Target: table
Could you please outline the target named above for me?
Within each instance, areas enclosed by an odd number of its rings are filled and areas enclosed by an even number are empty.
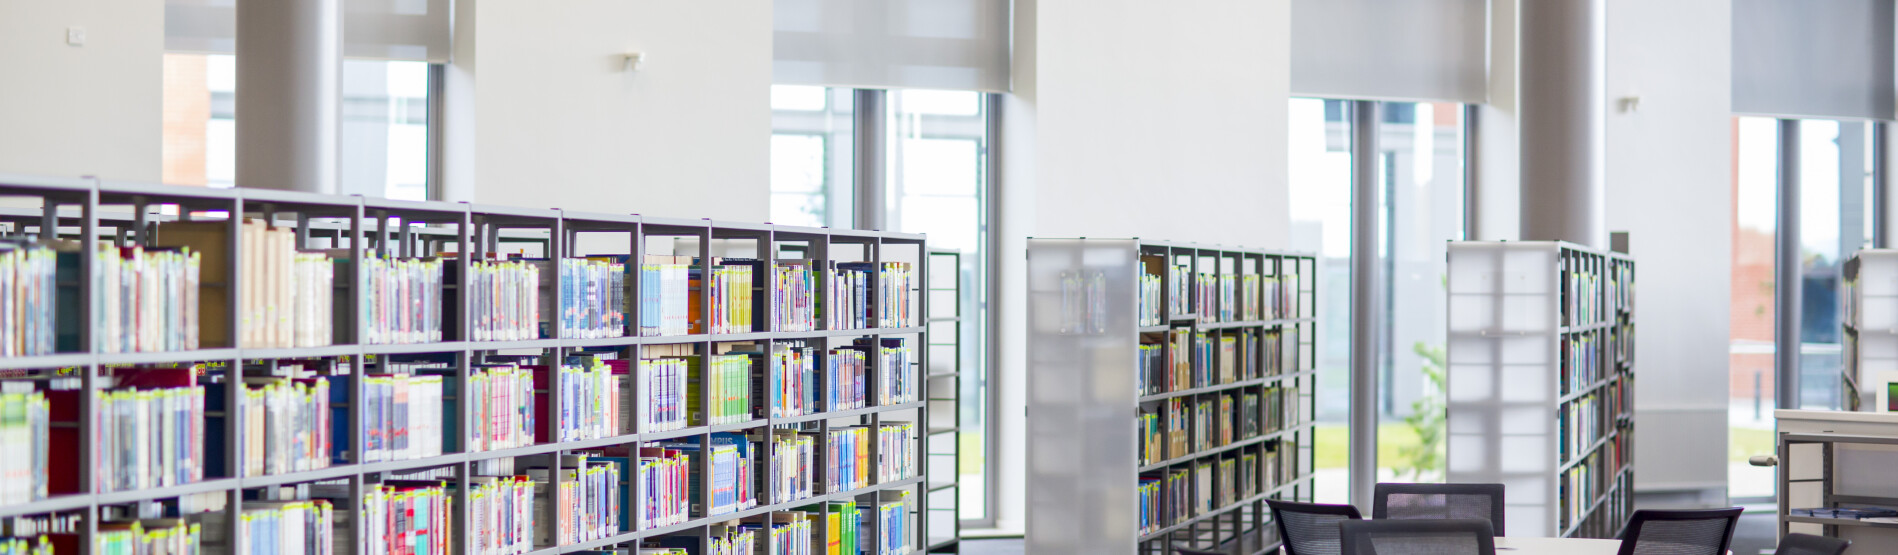
[[[1495,543],[1499,555],[1507,554],[1512,555],[1616,555],[1622,542],[1617,539],[1545,538],[1528,537],[1495,537]]]

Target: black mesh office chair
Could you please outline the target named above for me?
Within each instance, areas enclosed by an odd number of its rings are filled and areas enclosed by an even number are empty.
[[[1339,522],[1349,520],[1361,520],[1361,515],[1354,506],[1304,503],[1275,500],[1267,500],[1280,533],[1286,555],[1337,555],[1341,553]]]
[[[1230,555],[1228,552],[1215,550],[1206,550],[1183,548],[1174,548],[1174,555]]]
[[[1506,535],[1504,521],[1504,488],[1502,484],[1441,484],[1377,483],[1374,490],[1373,519],[1487,519],[1491,524],[1495,535]]]
[[[1852,544],[1850,540],[1798,533],[1790,533],[1780,540],[1774,555],[1840,555]]]
[[[1741,509],[1737,508],[1705,510],[1636,510],[1630,519],[1619,550],[1619,555],[1726,555]]]
[[[1496,553],[1494,542],[1495,534],[1489,520],[1481,518],[1465,519],[1432,519],[1403,520],[1364,520],[1340,522],[1342,555],[1492,555]]]

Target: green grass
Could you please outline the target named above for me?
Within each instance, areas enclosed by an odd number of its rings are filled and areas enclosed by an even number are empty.
[[[1753,455],[1767,455],[1775,453],[1776,447],[1774,432],[1769,429],[1730,428],[1729,455],[1729,462],[1745,462]]]
[[[1316,468],[1344,468],[1348,466],[1349,438],[1346,426],[1341,424],[1320,424],[1315,426],[1316,443],[1315,462]],[[1387,423],[1379,426],[1378,447],[1379,468],[1392,468],[1399,459],[1399,450],[1405,447],[1416,445],[1419,441],[1417,434],[1408,425],[1401,423]]]

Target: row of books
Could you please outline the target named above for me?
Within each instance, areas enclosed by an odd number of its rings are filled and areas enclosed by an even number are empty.
[[[737,526],[721,526],[713,528],[709,533],[707,549],[709,555],[754,555],[762,545],[757,539],[756,530]]]
[[[542,265],[528,261],[482,260],[469,262],[467,279],[455,285],[467,291],[470,298],[469,339],[477,341],[504,341],[538,339],[542,337],[542,279],[552,280],[554,276],[549,273],[543,277]],[[561,318],[568,318],[567,303],[574,298],[568,288],[570,280],[563,278],[559,291],[562,304]],[[560,262],[566,267],[568,261],[564,259]]]
[[[200,280],[194,279],[189,286],[193,308],[202,312],[200,323],[189,323],[187,333],[200,334],[208,346],[230,346],[224,339],[235,330],[236,346],[246,348],[296,348],[328,345],[333,342],[335,264],[326,253],[299,251],[295,230],[256,219],[245,219],[238,227],[238,253],[228,253],[232,223],[220,221],[170,221],[155,226],[150,246],[202,253],[202,284],[223,284],[234,274],[243,289],[235,300],[218,291],[203,295],[197,291]],[[237,321],[230,321],[225,310],[235,303]]]
[[[755,259],[714,258],[706,286],[710,289],[708,297],[711,304],[709,312],[709,326],[695,326],[695,328],[708,329],[711,334],[735,334],[755,331],[753,324],[754,306],[753,302],[755,297],[753,287],[763,263]],[[690,273],[697,274],[701,270],[695,266]],[[695,301],[699,296],[692,296]]]
[[[203,553],[201,524],[188,522],[182,519],[151,519],[139,521],[100,522],[97,534],[93,539],[91,553],[106,555],[196,555]],[[58,542],[45,542],[36,546],[49,555],[54,552],[67,553],[78,550],[61,550]],[[69,549],[78,545],[67,545]]]
[[[334,555],[337,542],[335,536],[335,509],[327,499],[294,501],[247,501],[238,516],[239,536],[235,538],[222,538],[227,552],[254,555]],[[387,543],[378,540],[392,537],[397,530],[379,526],[375,516],[389,514],[377,512],[377,504],[365,501],[365,519],[370,529],[363,536],[368,539],[369,555],[399,555],[406,552],[389,549],[378,549],[378,543],[387,548]],[[201,513],[207,518],[202,524],[204,531],[214,534],[223,527],[224,512]],[[408,552],[420,555],[424,550],[419,548]]]
[[[562,332],[560,337],[588,339],[626,336],[626,316],[631,310],[626,293],[627,268],[625,257],[561,258],[560,282],[558,286],[559,315]],[[553,337],[552,330],[542,329],[539,337]]]
[[[1190,518],[1208,513],[1271,490],[1295,477],[1296,443],[1284,442],[1222,454],[1219,458],[1197,462],[1190,466],[1179,466],[1143,473],[1136,479],[1140,535],[1151,534]]]
[[[693,295],[690,285],[690,274],[693,267],[691,256],[647,255],[640,266],[640,336],[673,336],[691,333],[693,315],[689,310]]]
[[[1602,366],[1602,347],[1597,339],[1602,333],[1593,331],[1585,333],[1567,335],[1562,342],[1562,366],[1560,390],[1564,396],[1594,384],[1598,381],[1607,377],[1614,369]]]
[[[815,497],[817,480],[817,434],[785,429],[770,429],[768,438],[772,445],[770,457],[772,483],[769,488],[772,501],[778,503]],[[759,440],[768,439],[760,436]]]
[[[1140,271],[1136,271],[1138,288],[1137,305],[1138,326],[1145,327],[1162,325],[1165,321],[1166,316],[1163,312],[1162,291],[1162,281],[1160,276]]]
[[[73,459],[80,449],[66,441],[76,441],[80,408],[78,391],[49,391],[53,428],[52,491],[80,491],[77,472],[91,467],[100,492],[128,491],[177,485],[203,480],[206,468],[205,438],[220,435],[207,431],[205,421],[207,410],[204,387],[196,386],[188,368],[147,372],[142,379],[121,381],[126,386],[97,390],[94,401],[94,462],[90,466]],[[144,387],[145,383],[181,385],[161,387]]]
[[[647,529],[679,524],[689,520],[693,498],[688,488],[692,483],[692,469],[689,459],[683,451],[657,446],[644,446],[638,450],[637,477],[641,497],[636,505],[636,520],[642,529]]]
[[[453,404],[442,407],[448,414],[458,414],[458,403],[469,402],[472,422],[467,425],[467,450],[473,452],[529,446],[535,442],[537,403],[532,373],[513,364],[486,364],[470,368],[469,390],[465,395],[455,391],[455,381],[448,380],[444,400],[453,399]],[[379,453],[364,450],[365,460],[379,460]],[[449,419],[443,422],[452,427],[458,419]]]
[[[53,546],[49,538],[43,535],[34,538],[0,538],[0,555],[53,555]]]
[[[835,493],[870,487],[873,476],[879,483],[905,479],[917,473],[920,462],[916,452],[916,430],[911,422],[888,422],[873,429],[866,426],[854,426],[829,429],[824,443],[825,493]],[[873,440],[877,451],[873,460],[871,450]]]
[[[1207,272],[1194,274],[1195,305],[1199,321],[1204,322],[1233,321],[1235,317],[1236,299],[1236,276],[1229,274],[1218,274]]]
[[[620,376],[599,359],[589,356],[575,356],[557,368],[542,366],[526,366],[533,375],[539,413],[534,419],[540,424],[535,438],[541,442],[564,442],[606,438],[621,435],[620,401],[624,398],[620,385]],[[557,406],[545,397],[559,391]],[[558,418],[545,413],[556,410]]]
[[[0,392],[0,452],[6,455],[0,457],[0,505],[23,503],[46,498],[49,492],[49,461],[51,409],[45,393],[29,390],[20,392]]]
[[[712,355],[703,359],[695,357],[685,359],[690,381],[701,384],[709,390],[709,404],[696,395],[688,395],[686,404],[694,422],[706,425],[716,425],[746,422],[753,419],[751,400],[751,357],[743,354]]]
[[[710,435],[709,445],[702,445],[696,440],[667,443],[666,448],[682,451],[697,465],[700,459],[709,459],[710,473],[696,473],[691,477],[695,492],[710,491],[710,505],[698,513],[705,515],[722,515],[755,507],[757,503],[754,485],[751,444],[743,434],[723,432]]]
[[[365,488],[362,537],[366,542],[368,555],[431,555],[448,553],[452,542],[453,500],[444,482],[428,480],[389,480]],[[330,517],[315,521],[317,525],[329,528]],[[321,499],[313,502],[322,504],[317,510],[327,513],[329,509]]]
[[[1185,456],[1192,452],[1216,448],[1277,431],[1300,422],[1298,395],[1299,388],[1286,386],[1264,388],[1256,391],[1226,392],[1215,397],[1198,399],[1172,398],[1137,410],[1136,431],[1139,461],[1145,465]]]
[[[864,548],[860,551],[865,555],[908,555],[912,552],[910,538],[913,534],[911,523],[911,492],[904,490],[886,490],[877,492],[877,501],[874,507],[860,509],[867,514],[873,510],[877,533],[872,535],[865,535]]]
[[[525,475],[507,476],[471,476],[469,538],[471,550],[478,555],[516,555],[534,550],[535,511],[534,483]]]
[[[764,377],[765,397],[769,399],[769,413],[774,419],[814,414],[820,410],[816,403],[818,386],[817,381],[817,355],[814,349],[806,346],[801,342],[779,342],[773,344],[767,371]]]
[[[1601,322],[1603,318],[1603,311],[1606,300],[1603,295],[1603,280],[1599,271],[1593,267],[1593,262],[1571,257],[1563,257],[1562,274],[1563,326],[1583,326]]]
[[[60,294],[58,286],[58,256],[51,248],[28,241],[0,239],[0,356],[32,356],[52,354],[58,347],[59,328],[57,318]]]
[[[643,358],[637,361],[636,385],[639,392],[647,392],[640,399],[639,431],[643,433],[678,430],[688,426],[686,407],[690,396],[688,388],[689,359],[681,357],[662,357],[658,358]],[[621,364],[621,361],[609,361],[609,364]]]
[[[773,319],[770,330],[786,332],[813,331],[817,329],[817,309],[819,305],[817,277],[808,260],[786,260],[773,265],[770,288]]]
[[[259,377],[242,379],[238,410],[243,415],[244,437],[242,459],[242,476],[264,476],[328,468],[333,458],[333,431],[339,428],[332,423],[330,382],[326,379],[298,379]],[[205,385],[206,426],[210,431],[205,438],[211,457],[208,464],[213,475],[226,476],[224,452],[232,447],[223,433],[225,419],[232,414],[225,406],[225,388],[231,385],[227,382],[213,382]],[[409,428],[397,427],[405,436]]]
[[[1611,431],[1604,419],[1600,401],[1602,392],[1598,391],[1561,404],[1557,415],[1559,435],[1561,439],[1558,452],[1559,460],[1566,463],[1588,453],[1598,440]]]
[[[365,344],[407,344],[443,341],[443,266],[440,259],[406,259],[366,256],[357,269],[363,273],[367,285],[361,296],[361,313],[365,319],[360,341]]]
[[[883,338],[878,345],[877,384],[875,391],[875,402],[880,405],[892,405],[912,402],[920,400],[921,384],[917,369],[920,363],[908,341],[898,338]],[[856,343],[862,347],[868,344],[868,340],[860,339]]]
[[[405,460],[442,455],[448,424],[443,410],[456,405],[444,403],[454,381],[439,374],[367,374],[362,377],[364,389],[365,420],[361,462]],[[348,396],[353,376],[340,375],[327,377],[328,408],[333,414],[328,420],[334,427],[327,438],[332,447],[328,451],[336,463],[350,462],[351,440],[347,427],[349,408]],[[470,389],[485,389],[490,380],[487,368],[471,371]],[[480,426],[470,426],[471,436],[481,436]],[[485,421],[477,415],[476,422]]]
[[[93,289],[98,295],[92,328],[96,350],[106,353],[165,351],[197,349],[199,345],[201,301],[199,287],[203,257],[191,248],[169,249],[150,249],[101,245],[95,259]],[[223,335],[211,335],[208,331],[204,336],[222,339]],[[16,305],[22,311],[34,305]],[[34,312],[19,312],[21,319]],[[46,340],[33,336],[42,346]]]
[[[541,519],[536,521],[536,542],[541,545],[561,545],[608,538],[621,532],[621,505],[623,501],[622,472],[624,459],[605,457],[591,460],[587,454],[561,455],[561,465],[557,473],[548,468],[529,468],[528,475],[536,484],[535,500],[539,503],[552,503],[557,518],[552,521]]]
[[[832,263],[826,270],[824,281],[825,291],[821,313],[828,330],[863,329],[872,327],[869,313],[871,280],[869,263]]]
[[[1157,394],[1280,375],[1299,368],[1297,327],[1276,328],[1263,331],[1247,328],[1215,335],[1182,327],[1168,330],[1163,343],[1141,343],[1137,351],[1136,389],[1144,394]]]

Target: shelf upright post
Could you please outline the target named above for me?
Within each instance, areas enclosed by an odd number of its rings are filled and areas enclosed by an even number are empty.
[[[148,217],[147,211],[148,207],[147,200],[143,195],[133,196],[134,212],[133,216],[134,220],[132,229],[134,242],[141,245],[145,244],[149,240]]]
[[[224,292],[227,300],[225,306],[227,321],[234,325],[227,326],[226,347],[241,347],[243,322],[241,306],[246,285],[239,280],[243,265],[242,234],[245,216],[243,198],[239,195],[231,199],[227,220],[228,231],[226,239],[227,263]],[[225,373],[226,385],[223,389],[225,413],[224,431],[226,439],[225,468],[230,478],[240,478],[246,475],[243,454],[248,451],[246,445],[249,440],[244,433],[247,428],[245,421],[246,412],[241,403],[245,400],[241,360],[233,360]],[[225,528],[224,536],[232,547],[244,543],[243,529],[239,517],[242,513],[243,492],[240,486],[227,491]],[[190,212],[189,207],[180,205],[180,217]]]
[[[473,294],[466,284],[475,254],[471,249],[473,215],[468,205],[463,203],[456,224],[455,243],[462,290],[457,293],[457,320],[451,324],[457,338],[467,339],[471,327]],[[458,452],[466,454],[473,453],[469,440],[475,427],[482,424],[473,421],[474,410],[471,394],[471,380],[474,352],[465,348],[456,354],[455,387],[458,414],[450,415],[459,426],[455,427],[459,435],[444,445],[443,453]],[[474,554],[470,540],[473,531],[472,474],[478,464],[470,457],[455,465],[457,489],[453,501],[453,529],[460,531],[452,540],[455,554]]]

